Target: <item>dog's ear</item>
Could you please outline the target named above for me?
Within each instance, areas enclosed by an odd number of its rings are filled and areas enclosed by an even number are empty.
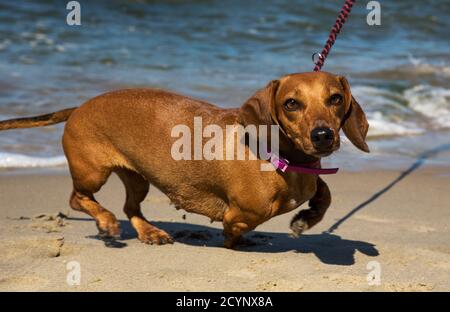
[[[273,123],[272,119],[275,118],[275,111],[274,107],[275,101],[275,95],[279,85],[279,80],[273,80],[265,87],[259,90],[249,99],[244,103],[240,109],[238,119],[239,123],[245,126],[252,124],[256,126],[261,125],[269,125]]]
[[[346,136],[353,144],[355,146],[361,150],[368,153],[369,152],[369,148],[365,140],[368,132],[369,125],[364,112],[361,107],[351,94],[349,83],[345,77],[338,77],[343,87],[345,94],[346,111],[343,122],[342,128]]]

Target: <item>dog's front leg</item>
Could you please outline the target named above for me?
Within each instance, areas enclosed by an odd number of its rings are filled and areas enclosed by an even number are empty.
[[[241,238],[243,234],[254,229],[257,225],[248,215],[244,213],[238,208],[230,207],[224,214],[223,220],[224,234],[224,247],[229,248],[234,248]]]
[[[235,223],[224,223],[224,236],[225,238],[224,243],[224,247],[232,249],[239,241],[244,233],[248,232],[248,226],[246,223],[242,222],[237,222]]]
[[[331,196],[330,191],[326,183],[319,177],[317,180],[317,189],[315,195],[309,201],[309,209],[305,209],[300,211],[291,221],[290,227],[294,234],[294,235],[298,236],[304,231],[312,227],[321,221],[331,203]]]

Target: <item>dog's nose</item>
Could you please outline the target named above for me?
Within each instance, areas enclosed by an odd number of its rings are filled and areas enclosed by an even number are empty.
[[[329,128],[325,127],[320,127],[313,129],[311,132],[311,140],[315,148],[322,149],[323,149],[327,148],[331,146],[334,140],[334,137],[333,130]]]

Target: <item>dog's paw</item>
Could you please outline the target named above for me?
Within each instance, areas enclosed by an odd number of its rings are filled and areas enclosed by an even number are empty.
[[[138,235],[139,240],[144,243],[147,244],[163,245],[166,244],[173,244],[174,241],[172,237],[166,232],[162,230],[155,228],[150,228],[140,232]]]
[[[107,212],[103,214],[98,216],[97,217],[96,223],[99,231],[99,237],[103,239],[120,239],[121,237],[121,232],[119,223],[115,217],[112,213]]]
[[[300,218],[298,219],[292,220],[290,227],[292,231],[292,235],[295,237],[299,237],[303,232],[309,229],[308,223],[302,218]]]
[[[109,240],[110,239],[116,240],[120,240],[121,238],[121,233],[120,229],[108,230],[101,229],[99,228],[98,238]]]

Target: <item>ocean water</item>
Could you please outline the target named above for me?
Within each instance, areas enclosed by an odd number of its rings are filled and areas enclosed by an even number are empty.
[[[0,1],[0,119],[39,114],[79,105],[89,98],[109,90],[127,87],[159,87],[209,101],[223,107],[238,107],[256,90],[271,80],[287,73],[312,71],[311,54],[321,50],[344,0],[314,1],[301,0],[243,1],[228,0],[94,1],[81,1],[81,26],[67,26],[66,21],[66,1]],[[416,1],[381,1],[381,26],[370,26],[366,24],[367,1],[358,1],[328,58],[323,70],[347,76],[354,94],[366,112],[370,123],[369,144],[373,154],[363,156],[346,142],[342,150],[330,159],[331,163],[341,164],[350,168],[359,168],[352,159],[362,165],[404,167],[428,150],[440,150],[428,161],[440,165],[450,164],[450,82],[450,2],[446,0]],[[0,132],[0,168],[59,166],[65,163],[60,144],[62,125],[45,128]]]

